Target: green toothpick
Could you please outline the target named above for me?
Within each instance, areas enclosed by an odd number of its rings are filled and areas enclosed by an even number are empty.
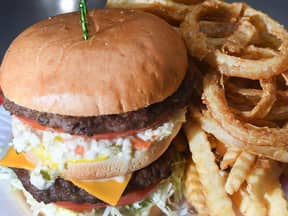
[[[80,17],[81,24],[83,35],[84,40],[88,40],[88,31],[87,22],[88,24],[87,19],[87,11],[88,13],[87,5],[87,1],[85,0],[81,0],[79,1]]]

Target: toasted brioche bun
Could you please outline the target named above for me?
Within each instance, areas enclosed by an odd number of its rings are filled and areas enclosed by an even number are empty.
[[[173,131],[170,136],[167,137],[161,141],[152,143],[150,147],[145,151],[141,151],[133,155],[131,159],[122,157],[111,157],[107,160],[99,162],[68,163],[66,168],[62,174],[64,178],[73,179],[86,180],[90,180],[102,178],[107,178],[117,176],[121,176],[126,175],[147,166],[157,159],[166,151],[170,144],[172,140],[178,133],[180,129],[185,118],[186,109],[183,109],[177,113],[177,115],[173,116],[173,121],[175,125]],[[38,163],[40,159],[32,151],[25,154],[27,160],[34,164]]]
[[[96,9],[89,12],[88,18],[89,38],[86,42],[83,38],[79,13],[73,13],[56,16],[42,21],[28,28],[13,41],[5,55],[2,63],[0,77],[0,84],[5,97],[19,105],[38,111],[74,116],[95,116],[109,114],[117,114],[136,110],[163,100],[175,92],[184,78],[187,67],[187,55],[184,43],[176,31],[164,21],[153,15],[139,11],[114,9]]]

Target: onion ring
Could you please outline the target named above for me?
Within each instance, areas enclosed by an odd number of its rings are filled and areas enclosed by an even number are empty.
[[[172,0],[173,2],[180,3],[188,5],[192,5],[201,3],[206,0]]]
[[[259,59],[246,59],[248,56],[244,54],[245,58],[237,56],[233,56],[229,54],[216,50],[215,55],[217,66],[220,72],[228,76],[232,76],[253,79],[267,79],[273,76],[280,74],[288,69],[288,34],[285,28],[268,16],[252,8],[248,7],[244,10],[243,16],[250,20],[250,21],[254,26],[258,27],[258,30],[264,31],[261,35],[258,31],[258,38],[254,37],[255,42],[252,39],[250,43],[258,44],[256,43],[260,40],[270,40],[267,42],[272,44],[270,47],[258,49],[258,53],[257,55]],[[276,47],[278,49],[271,53],[271,47]],[[281,40],[279,48],[277,46],[277,40]],[[267,58],[268,51],[271,57]],[[263,53],[261,59],[261,53]]]
[[[250,45],[244,50],[243,51],[241,57],[245,59],[252,59],[257,60],[263,58],[270,58],[277,55],[277,52],[272,49],[268,48],[266,48],[258,47],[254,45]]]
[[[235,113],[239,114],[241,117],[241,113],[244,112],[251,110],[255,107],[256,103],[256,101],[259,101],[259,98],[256,99],[258,100],[253,100],[253,98],[246,97],[242,95],[241,95],[230,93],[226,95],[227,99],[227,100],[229,103],[229,104]]]
[[[272,121],[275,121],[288,120],[288,104],[284,105],[281,105],[273,107],[273,108],[269,114],[265,119]]]
[[[228,55],[223,53],[216,49],[216,59],[220,72],[228,76],[232,76],[239,77],[254,79],[254,80],[259,79],[268,79],[282,72],[288,68],[288,56],[276,56],[272,58],[268,59],[255,60],[245,59],[238,57]]]
[[[223,45],[222,44],[221,51],[223,53],[236,54],[240,54],[249,44],[251,40],[256,36],[257,31],[254,25],[250,23],[248,19],[244,18],[241,18],[238,22],[237,27],[233,33],[228,37]]]
[[[276,91],[277,91],[275,79],[270,79],[268,80],[260,80],[260,86],[262,87],[263,91],[259,92],[261,90],[251,89],[242,89],[237,91],[237,87],[235,86],[232,87],[234,92],[236,91],[241,94],[241,93],[248,94],[252,91],[252,94],[248,95],[251,97],[253,93],[254,95],[252,96],[255,96],[256,91],[257,91],[258,95],[259,93],[261,94],[256,96],[260,96],[260,100],[257,103],[253,108],[252,110],[248,111],[242,111],[238,112],[236,111],[241,117],[247,120],[256,119],[261,119],[266,117],[272,108],[277,98],[276,97]],[[255,97],[253,99],[251,100],[255,100]],[[230,84],[230,88],[231,90],[231,86]]]
[[[255,104],[255,100],[259,100],[257,99],[261,98],[262,92],[263,91],[259,89],[243,88],[239,87],[233,84],[228,82],[229,83],[225,83],[225,89],[231,93],[233,94],[241,95],[245,97],[250,101],[253,101]],[[278,100],[287,101],[288,101],[288,91],[282,90],[277,90],[276,92],[277,98]]]
[[[202,20],[204,21],[199,21],[199,27],[201,32],[205,33],[208,37],[213,38],[221,38],[228,36],[234,31],[235,27],[235,25],[231,23],[226,23],[220,22],[210,21]]]
[[[261,146],[272,147],[288,147],[288,142],[287,138],[288,136],[288,129],[281,128],[257,127],[248,123],[239,120],[233,112],[229,107],[226,100],[225,95],[223,88],[219,86],[219,80],[215,74],[207,74],[204,79],[204,84],[203,101],[207,106],[213,117],[218,123],[223,128],[231,135],[237,139],[241,141],[250,145],[250,147]]]
[[[288,86],[288,71],[286,71],[281,74],[284,79],[287,86]]]
[[[234,24],[237,20],[241,13],[243,7],[243,3],[234,3],[230,4],[217,0],[207,0],[201,4],[191,7],[189,12],[180,26],[180,30],[185,40],[187,46],[191,55],[200,59],[209,58],[209,55],[215,53],[215,48],[221,45],[225,42],[225,37],[233,32],[234,28]]]
[[[260,84],[263,90],[263,92],[260,100],[254,108],[250,111],[246,112],[242,112],[242,117],[244,117],[246,119],[259,119],[263,118],[269,113],[273,106],[276,100],[276,88],[275,81],[272,79],[268,79],[270,80],[260,80]]]
[[[180,24],[180,31],[182,34],[191,55],[207,62],[212,66],[217,68],[224,75],[253,79],[253,80],[262,79],[268,79],[285,71],[288,69],[288,34],[284,27],[282,26],[267,15],[252,8],[243,3],[227,3],[217,0],[208,0],[200,4],[190,7],[190,12],[186,14],[184,21]]]
[[[261,127],[266,127],[277,128],[280,126],[277,123],[270,120],[264,119],[253,119],[248,122],[256,126]]]
[[[259,89],[245,88],[239,87],[232,83],[228,82],[226,83],[225,84],[225,90],[229,91],[229,93],[236,94],[236,95],[240,95],[248,99],[249,100],[253,101],[253,104],[255,104],[255,100],[259,100],[257,99],[261,98],[262,92],[263,91]]]
[[[206,111],[202,115],[198,115],[196,119],[200,122],[202,129],[208,133],[212,134],[221,142],[225,144],[228,148],[230,147],[239,148],[245,151],[262,156],[263,156],[279,161],[288,163],[288,154],[287,150],[288,149],[271,146],[258,146],[241,141],[232,136],[215,121],[210,113]]]
[[[108,8],[119,8],[140,9],[152,13],[165,19],[169,22],[173,24],[178,24],[178,23],[183,21],[185,17],[186,14],[191,6],[182,3],[186,3],[182,1],[177,2],[177,1],[168,0],[162,1],[164,0],[149,0],[151,1],[143,0],[107,0],[107,4],[106,4]],[[201,2],[201,1],[194,0],[195,4]],[[193,4],[193,2],[190,2],[190,4]]]

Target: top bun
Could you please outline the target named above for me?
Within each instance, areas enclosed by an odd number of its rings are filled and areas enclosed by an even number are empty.
[[[19,105],[38,111],[74,116],[95,116],[109,114],[117,114],[136,110],[163,100],[175,92],[184,78],[187,66],[187,55],[184,43],[176,31],[164,21],[154,15],[134,10],[112,9],[97,9],[89,11],[88,18],[89,38],[86,42],[82,37],[82,29],[80,23],[80,16],[78,12],[56,16],[42,21],[30,27],[22,33],[13,41],[5,55],[0,70],[0,83],[5,97]]]

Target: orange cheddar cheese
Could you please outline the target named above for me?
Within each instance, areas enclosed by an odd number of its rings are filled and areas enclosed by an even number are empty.
[[[24,155],[25,154],[18,153],[12,148],[10,148],[4,158],[3,157],[1,161],[0,159],[0,166],[4,166],[8,167],[19,168],[30,170],[34,169],[36,167],[28,161],[26,159]]]
[[[128,175],[121,183],[115,180],[91,181],[83,181],[72,179],[65,179],[70,181],[74,184],[79,187],[101,200],[111,205],[116,205],[121,197],[121,196],[130,180],[131,176],[132,175]],[[24,154],[18,153],[11,147],[5,157],[0,160],[0,166],[4,166],[8,167],[19,168],[30,170],[34,169],[35,166],[28,161],[25,157]]]
[[[118,202],[128,183],[132,175],[128,175],[123,182],[119,182],[115,180],[102,181],[92,182],[93,181],[88,182],[76,180],[70,180],[73,184],[83,189],[87,192],[94,195],[95,196],[109,204],[115,206]]]

